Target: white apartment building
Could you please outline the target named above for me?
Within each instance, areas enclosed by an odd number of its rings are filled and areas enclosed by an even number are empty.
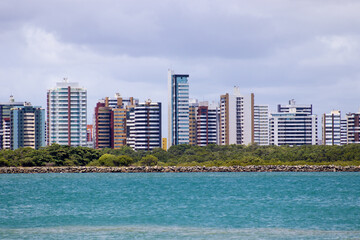
[[[2,145],[2,149],[11,149],[11,123],[10,118],[4,118],[3,121],[3,126],[2,124],[3,132],[2,139],[3,143]]]
[[[128,133],[127,144],[135,150],[143,150],[147,151],[152,150],[155,148],[161,148],[162,141],[161,134],[161,102],[151,102],[151,100],[147,100],[146,102],[140,103],[130,110],[130,116],[127,121]]]
[[[330,114],[323,114],[322,119],[322,141],[323,145],[341,145],[341,112],[337,110],[333,110]]]
[[[234,94],[229,94],[221,95],[220,100],[220,118],[219,145],[239,144],[247,145],[254,142],[254,94],[245,95],[241,95],[238,87],[234,87]]]
[[[80,87],[78,83],[71,83],[65,78],[63,82],[57,82],[55,87],[47,91],[47,124],[48,144],[57,143],[61,145],[78,146],[87,146],[87,93],[86,88]]]
[[[317,133],[317,116],[312,114],[312,105],[296,105],[295,100],[290,100],[288,105],[278,105],[278,113],[272,113],[270,117],[270,145],[291,145],[289,146],[298,145],[316,145],[318,140]]]
[[[254,108],[254,142],[259,145],[262,146],[269,145],[269,106],[267,105],[255,105]]]
[[[340,135],[341,137],[340,141],[340,145],[344,145],[347,144],[347,119],[341,119],[341,124]]]

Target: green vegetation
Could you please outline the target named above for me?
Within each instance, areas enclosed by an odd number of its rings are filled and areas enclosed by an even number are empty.
[[[156,166],[158,163],[158,158],[152,155],[148,155],[143,157],[142,158],[140,162],[140,165],[147,166]]]
[[[56,144],[36,150],[29,148],[23,148],[15,150],[0,150],[0,167],[9,166],[118,166],[141,165],[152,166],[156,165],[165,166],[194,166],[199,165],[203,166],[264,165],[339,165],[343,166],[350,165],[360,165],[360,144],[355,144],[340,146],[294,146],[296,147],[285,146],[229,145],[225,146],[211,145],[204,147],[185,145],[172,146],[167,152],[159,148],[149,152],[141,151],[134,151],[130,147],[125,146],[119,149],[105,149],[99,150],[83,147],[77,147],[61,146],[57,144]]]

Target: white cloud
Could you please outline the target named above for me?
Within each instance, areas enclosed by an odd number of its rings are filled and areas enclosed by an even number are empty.
[[[312,47],[308,49],[312,49],[314,50],[310,53],[311,55],[304,59],[302,59],[300,63],[304,65],[315,66],[340,66],[338,65],[352,66],[359,62],[360,58],[360,46],[359,44],[360,40],[360,36],[320,36],[316,37]]]
[[[39,28],[27,27],[23,29],[24,35],[27,47],[26,56],[28,61],[39,60],[48,64],[60,64],[61,55],[66,51],[71,51],[71,47],[64,44],[60,44],[55,38],[53,34],[46,32]]]
[[[358,49],[359,43],[358,45],[359,39],[356,40],[354,37],[344,36],[321,36],[323,37],[318,37],[318,40],[323,43],[329,48],[334,50],[341,51],[350,52],[355,50]]]

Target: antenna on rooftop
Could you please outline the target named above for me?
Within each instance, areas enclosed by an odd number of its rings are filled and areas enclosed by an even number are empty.
[[[68,78],[66,77],[64,77],[63,80],[65,83],[68,83]]]
[[[9,100],[11,103],[15,101],[13,95],[10,95],[10,99]]]

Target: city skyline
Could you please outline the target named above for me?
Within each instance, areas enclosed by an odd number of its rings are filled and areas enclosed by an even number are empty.
[[[200,102],[196,99],[189,99],[189,93],[188,74],[176,74],[170,69],[168,73],[169,99],[168,106],[172,114],[168,114],[168,121],[174,123],[169,130],[169,146],[184,144],[203,146],[213,143],[221,145],[237,144],[246,145],[255,143],[261,145],[340,145],[352,143],[359,143],[359,112],[345,113],[345,119],[340,110],[322,114],[321,128],[319,128],[318,116],[313,113],[313,104],[297,104],[292,98],[287,105],[278,104],[276,112],[268,112],[268,105],[254,105],[255,97],[253,93],[246,96],[240,94],[239,87],[234,87],[233,94],[220,95],[221,102],[210,106],[207,101]],[[65,77],[62,82],[58,82],[55,87],[47,91],[47,145],[54,143],[72,146],[86,146],[98,148],[117,148],[127,145],[136,150],[142,149],[150,150],[156,147],[161,147],[162,137],[162,115],[161,102],[153,102],[149,99],[141,103],[132,97],[125,99],[118,93],[115,94],[116,98],[105,97],[99,101],[94,109],[93,126],[86,123],[87,95],[86,88],[80,87],[78,83],[69,81]],[[15,149],[21,146],[29,146],[37,149],[45,144],[45,109],[40,106],[32,107],[30,102],[16,102],[12,95],[8,102],[0,103],[0,110],[1,124],[0,135],[3,143],[0,147]],[[89,127],[93,129],[94,142],[89,142]],[[318,137],[320,130],[324,139]]]
[[[314,113],[319,120],[316,125],[318,129],[317,132],[318,136],[318,140],[322,140],[322,133],[323,125],[321,121],[322,116],[330,112],[337,111],[341,111],[341,119],[345,121],[345,117],[349,114],[359,114],[360,110],[354,110],[349,112],[345,112],[341,109],[336,109],[326,112],[320,114]],[[272,109],[264,111],[269,115],[279,113],[280,109],[279,108],[282,103],[280,103],[275,106],[272,106],[268,104],[254,105],[256,114],[260,114],[258,108],[266,107],[266,109]],[[96,106],[89,106],[87,103],[87,124],[93,124],[95,120],[94,109],[96,110]],[[80,87],[86,90],[87,89],[77,82],[69,82],[68,78],[63,78],[62,80],[56,83],[56,85],[62,84],[69,85],[74,84],[77,86],[82,86]],[[188,78],[190,76],[187,74],[175,74],[173,70],[168,70],[168,81],[170,80],[169,76],[179,76]],[[165,119],[161,120],[165,123],[167,122],[165,118],[170,117],[170,115],[165,115],[164,111],[168,109],[166,105],[162,111],[161,118]],[[162,125],[166,125],[161,123],[162,127],[161,133],[162,131],[163,136],[168,138],[167,131],[168,126],[164,126]],[[224,95],[219,95],[220,101],[212,101],[212,104],[217,104],[219,108],[221,105],[221,99]],[[3,100],[4,104],[10,103],[16,99],[11,95],[8,102]],[[189,104],[193,101],[199,102],[199,99],[190,97],[189,98]],[[234,86],[233,93],[237,92],[238,95],[240,90],[238,86]],[[115,99],[118,97],[124,98],[120,93],[114,93]],[[26,104],[24,103],[31,104],[31,101],[26,100],[19,103]],[[295,103],[295,99],[290,99],[288,103],[293,102]],[[202,102],[208,104],[209,101],[204,101]],[[98,99],[98,101],[104,101],[104,99]],[[188,89],[191,89],[190,83],[189,85]],[[259,134],[258,129],[255,134]],[[259,139],[254,142],[259,143]],[[144,102],[152,99],[143,100]],[[313,106],[313,104],[304,104]],[[39,106],[45,109],[47,107]],[[255,119],[256,123],[258,120],[256,117]],[[111,97],[111,94],[106,95]],[[48,92],[52,90],[47,89]],[[249,96],[255,94],[251,93]],[[301,102],[299,106],[303,105]],[[137,98],[136,101],[140,101]],[[46,114],[49,114],[48,110]],[[160,104],[162,102],[157,102]],[[90,119],[88,118],[90,114]]]

